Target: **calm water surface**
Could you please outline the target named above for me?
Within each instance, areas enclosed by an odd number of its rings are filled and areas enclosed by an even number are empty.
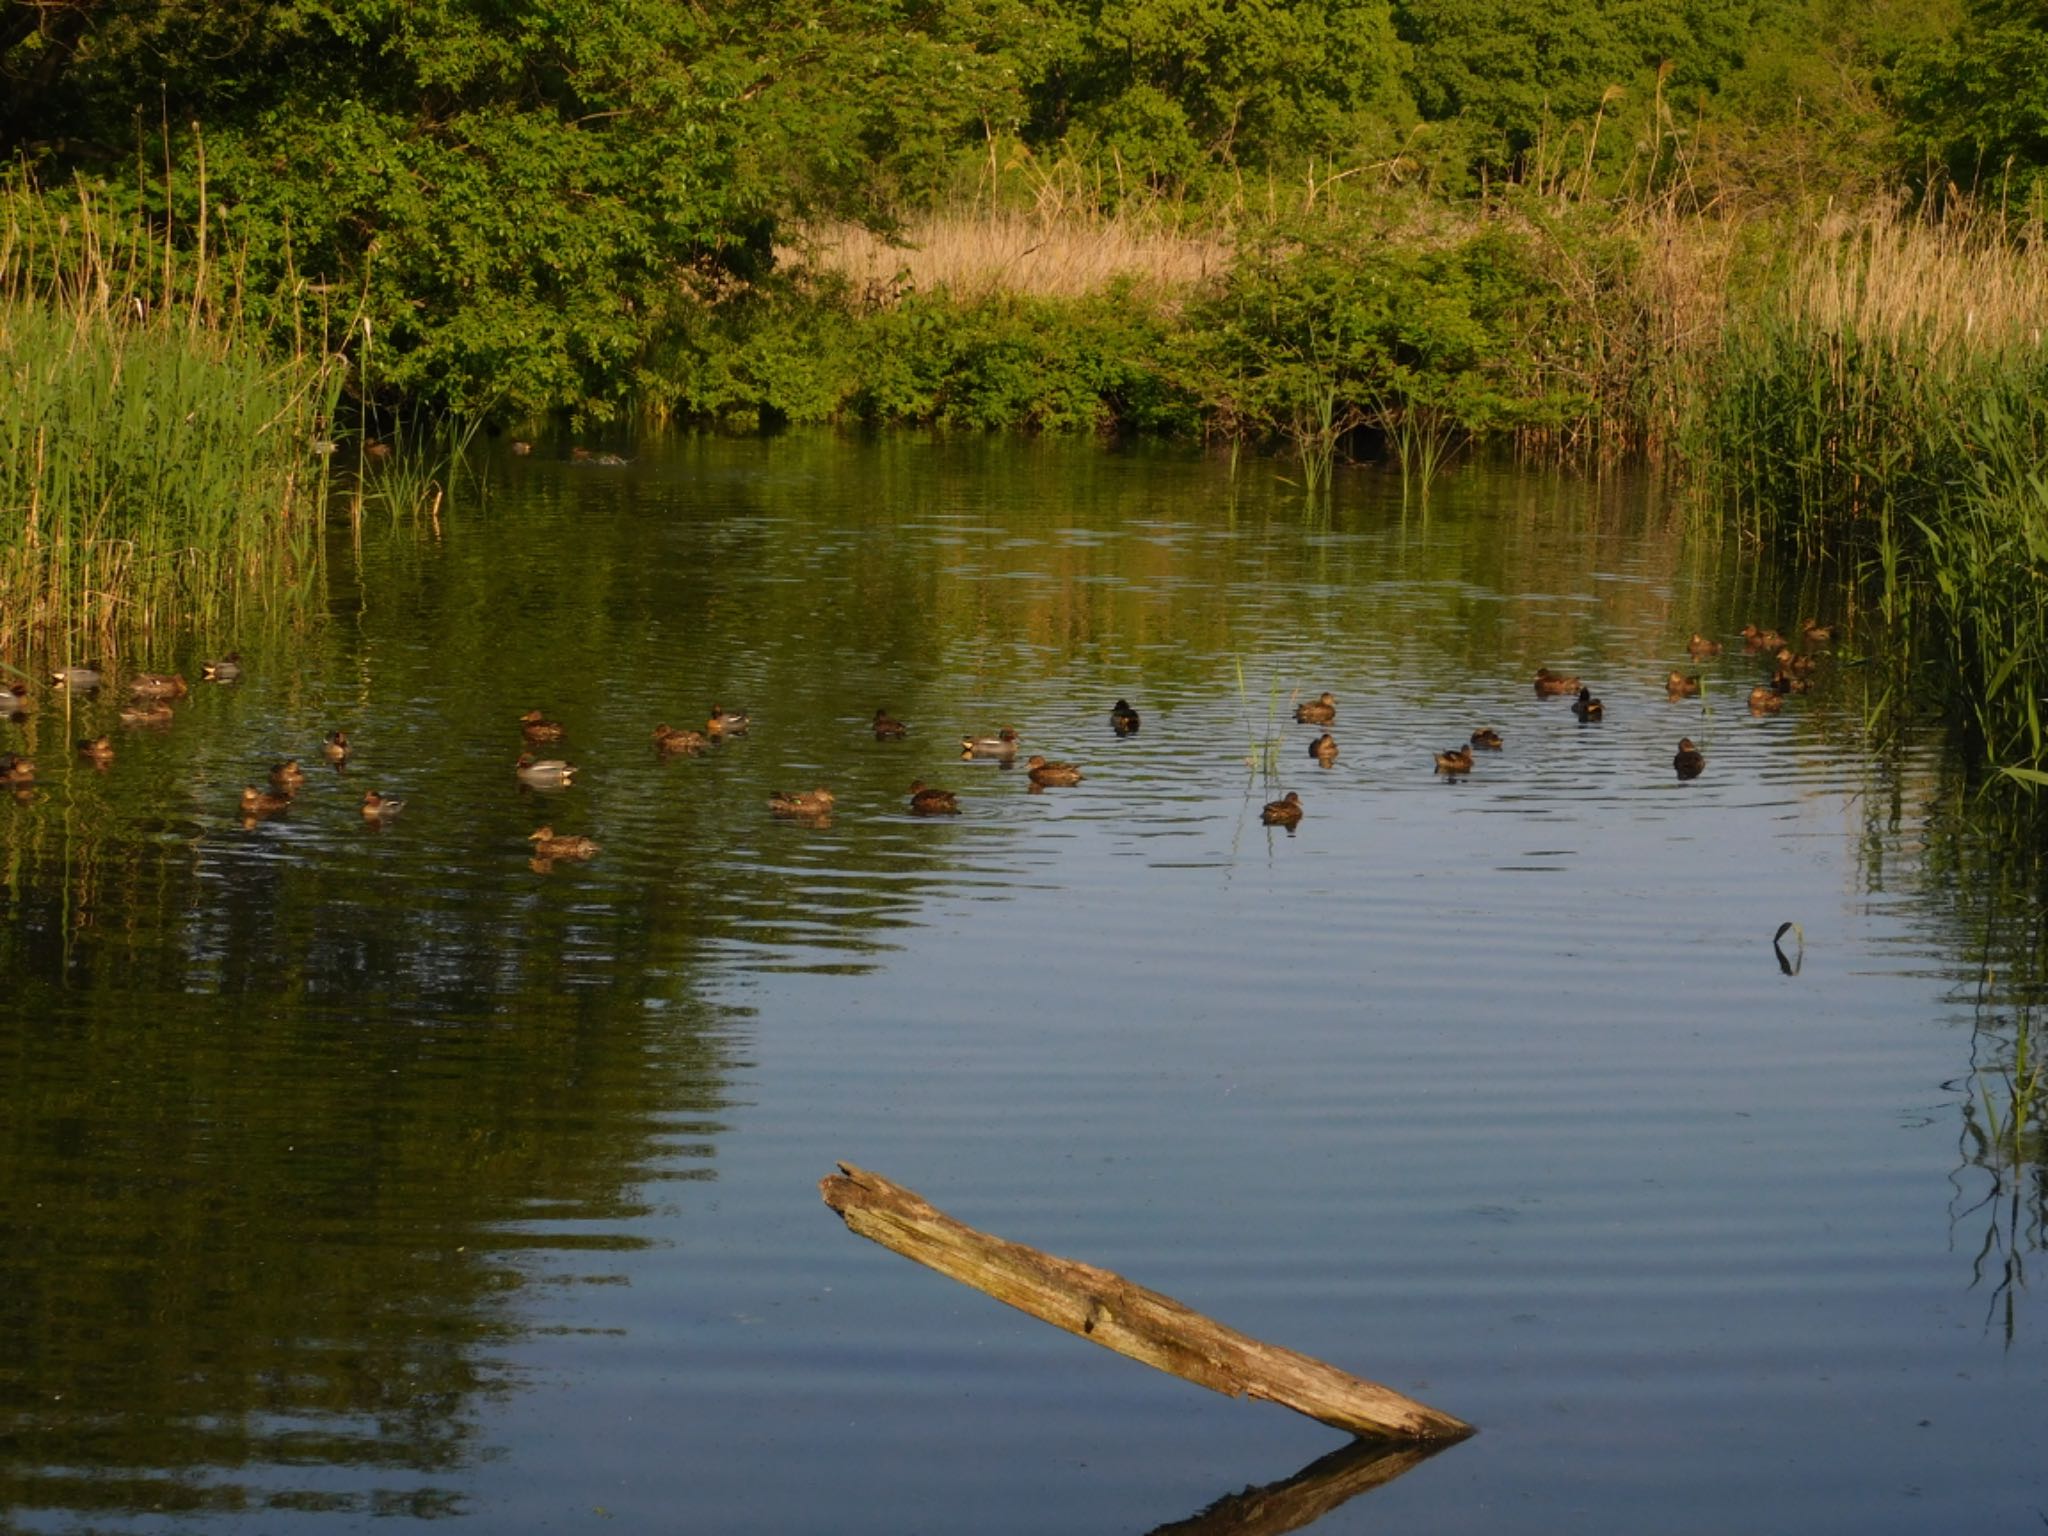
[[[1853,630],[1812,694],[1752,720],[1740,623],[1792,624],[1816,603],[1685,537],[1648,491],[1471,470],[1404,519],[1396,486],[1361,476],[1314,518],[1262,469],[1093,445],[797,438],[652,446],[618,471],[506,458],[438,540],[373,534],[336,554],[327,618],[302,636],[241,638],[246,679],[195,691],[166,732],[120,731],[111,699],[50,701],[0,735],[44,764],[36,795],[0,804],[0,1530],[362,1530],[378,1519],[456,1517],[488,1531],[1151,1531],[1321,1458],[1340,1437],[1278,1408],[1222,1400],[1084,1345],[850,1236],[815,1192],[837,1158],[880,1170],[984,1229],[1122,1270],[1250,1332],[1382,1380],[1482,1425],[1481,1435],[1334,1511],[1316,1529],[1460,1532],[2040,1529],[2044,1320],[2013,1266],[2039,1265],[2042,1172],[1985,1154],[1978,1097],[2033,1002],[1956,914],[1970,881],[1928,808],[1951,773],[1934,743],[1865,744]],[[1007,724],[1088,778],[1032,795],[1021,772],[958,761],[957,737]],[[515,783],[516,715],[533,706],[565,722],[577,784],[545,795]],[[697,759],[657,760],[654,724],[700,725],[713,702],[753,711],[753,732]],[[245,828],[234,793],[287,754],[318,766],[288,815]],[[1694,628],[1731,640],[1700,701],[1668,702],[1661,681]],[[1609,715],[1586,727],[1527,683],[1539,663],[1585,673]],[[1333,690],[1342,758],[1318,769],[1291,703]],[[604,844],[592,863],[531,867],[525,836],[543,821]],[[1487,724],[1507,740],[1462,784],[1435,778],[1429,756]],[[776,822],[764,796],[823,783],[839,796],[828,826]],[[913,777],[960,792],[957,821],[905,814]],[[1308,807],[1296,834],[1261,827],[1258,805],[1291,787]],[[1669,759],[1681,733],[1705,748],[1706,775],[1677,783]],[[368,787],[411,801],[387,829],[356,813]],[[103,728],[120,738],[104,775],[67,750]],[[909,741],[877,744],[863,726],[879,704],[912,724]],[[338,725],[359,749],[338,775],[317,746]],[[1120,694],[1146,719],[1126,741],[1106,721]],[[133,660],[195,672],[198,647]]]

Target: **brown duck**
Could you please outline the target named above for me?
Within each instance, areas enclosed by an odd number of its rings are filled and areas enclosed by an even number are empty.
[[[1467,745],[1448,751],[1439,751],[1434,754],[1435,773],[1450,776],[1456,776],[1470,773],[1474,765],[1473,749]]]
[[[1672,761],[1675,772],[1680,780],[1690,780],[1698,777],[1704,769],[1704,755],[1690,738],[1682,738]]]
[[[1335,762],[1339,755],[1339,745],[1330,733],[1325,732],[1308,747],[1308,755],[1318,762],[1326,766]]]
[[[1782,697],[1768,685],[1760,685],[1752,689],[1748,697],[1748,708],[1753,715],[1774,714],[1782,709]]]
[[[274,765],[269,772],[269,780],[274,785],[291,790],[295,790],[306,782],[306,776],[297,759],[290,758]]]
[[[1577,676],[1563,676],[1553,673],[1546,667],[1539,667],[1534,677],[1534,690],[1539,697],[1567,696],[1577,693],[1581,687],[1581,679]]]
[[[1034,785],[1045,786],[1071,786],[1082,782],[1084,776],[1076,766],[1070,763],[1050,761],[1035,754],[1026,763],[1027,774]]]
[[[189,686],[182,674],[169,674],[138,673],[129,680],[129,691],[137,697],[156,698],[168,698],[183,697],[189,693]]]
[[[879,708],[875,712],[872,723],[873,736],[877,741],[903,739],[907,736],[907,726],[901,721],[889,716],[885,709]]]
[[[530,709],[521,715],[520,724],[524,739],[535,744],[560,741],[565,738],[566,731],[560,722],[546,718],[539,709]]]
[[[280,791],[262,791],[253,786],[245,786],[240,793],[239,807],[243,815],[250,818],[280,813],[290,808],[292,801],[291,794]]]
[[[1687,644],[1687,650],[1694,658],[1722,654],[1723,647],[1720,642],[1707,639],[1698,632],[1693,632]]]
[[[1688,675],[1674,670],[1667,674],[1667,694],[1672,699],[1698,696],[1701,688],[1701,677],[1697,674]]]
[[[323,742],[323,752],[330,761],[340,763],[346,760],[351,750],[349,738],[344,731],[337,729],[328,733]]]
[[[537,860],[550,861],[557,859],[587,859],[600,852],[600,845],[585,836],[557,836],[551,825],[544,825],[528,836],[528,840],[534,844],[534,855]]]
[[[1267,803],[1262,808],[1261,819],[1264,824],[1292,827],[1298,824],[1304,815],[1298,792],[1290,791],[1283,799]]]
[[[941,788],[926,785],[921,781],[914,781],[910,788],[910,809],[916,815],[947,815],[958,814],[960,810],[955,792]]]
[[[818,818],[831,814],[835,799],[833,792],[822,786],[809,791],[772,793],[769,798],[769,806],[773,814],[789,817]]]
[[[1470,747],[1497,752],[1502,749],[1502,738],[1496,729],[1482,727],[1472,733],[1469,742]]]
[[[1777,630],[1749,624],[1744,626],[1741,633],[1749,650],[1775,649],[1785,644],[1784,636]]]
[[[1332,693],[1325,691],[1316,699],[1304,702],[1297,706],[1294,717],[1297,723],[1318,724],[1327,725],[1335,722],[1337,700]]]
[[[361,804],[361,814],[368,821],[384,821],[396,816],[402,811],[406,803],[403,799],[385,796],[376,791],[366,791]]]
[[[708,739],[703,733],[692,730],[673,728],[664,723],[657,726],[652,737],[657,751],[665,755],[681,753],[695,754],[704,751],[710,744]]]
[[[115,749],[111,736],[102,735],[96,738],[78,740],[76,746],[79,754],[98,766],[103,767],[112,761],[115,755]]]

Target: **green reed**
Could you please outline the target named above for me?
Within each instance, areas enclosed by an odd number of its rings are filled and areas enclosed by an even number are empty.
[[[109,213],[86,190],[55,198],[17,178],[0,186],[0,551],[0,649],[36,644],[75,656],[177,628],[230,628],[256,605],[265,610],[318,592],[328,472],[315,444],[335,412],[345,375],[340,356],[314,350],[276,358],[244,334],[239,302],[201,228],[195,248],[159,243],[148,224]]]

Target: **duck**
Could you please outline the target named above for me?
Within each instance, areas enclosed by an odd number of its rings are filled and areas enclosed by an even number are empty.
[[[79,754],[98,766],[104,766],[112,761],[115,755],[115,748],[111,737],[106,734],[95,738],[81,739],[76,742],[76,747]]]
[[[1698,696],[1701,688],[1701,679],[1699,674],[1688,675],[1672,669],[1667,675],[1667,694],[1672,699]]]
[[[1546,667],[1539,667],[1534,678],[1535,693],[1542,698],[1576,694],[1581,688],[1581,679],[1577,676],[1563,676],[1553,673]]]
[[[1748,709],[1754,715],[1778,713],[1782,707],[1782,697],[1768,685],[1760,685],[1752,689],[1748,697]]]
[[[750,729],[750,717],[743,712],[726,712],[714,703],[707,722],[707,732],[714,738],[729,735],[745,734]]]
[[[224,682],[236,680],[243,674],[238,652],[231,652],[220,658],[201,661],[202,680]]]
[[[1140,730],[1141,720],[1139,713],[1123,698],[1119,698],[1113,705],[1110,715],[1110,722],[1115,733],[1120,737],[1135,734]]]
[[[550,825],[543,825],[527,836],[534,845],[535,858],[544,861],[559,859],[587,859],[600,852],[600,845],[586,836],[558,836]]]
[[[664,723],[657,725],[652,735],[657,751],[665,755],[679,753],[695,754],[704,751],[710,745],[707,737],[702,733],[692,730],[673,728]]]
[[[959,814],[960,809],[955,792],[934,786],[927,786],[919,779],[910,786],[910,810],[916,815],[948,815]]]
[[[157,698],[175,698],[187,696],[190,687],[182,674],[169,674],[139,673],[129,680],[130,693],[138,697]]]
[[[37,767],[31,758],[12,753],[0,754],[0,784],[19,786],[33,783]]]
[[[289,758],[274,765],[269,772],[270,782],[274,785],[295,790],[306,782],[306,775],[296,758]]]
[[[538,708],[525,711],[520,717],[521,733],[527,741],[535,744],[560,741],[565,738],[566,732],[560,722],[546,718]]]
[[[292,795],[286,792],[262,791],[253,786],[244,786],[240,795],[240,809],[243,815],[249,818],[280,813],[290,808],[293,802]]]
[[[1803,677],[1795,677],[1781,667],[1775,670],[1770,680],[1769,686],[1774,693],[1781,695],[1807,692],[1811,683]]]
[[[160,700],[148,700],[132,703],[122,707],[118,712],[121,723],[130,726],[152,727],[168,725],[174,717],[174,712],[170,705]]]
[[[577,446],[571,448],[571,461],[578,464],[601,467],[621,467],[630,462],[627,458],[612,452],[602,452],[594,453],[585,447]]]
[[[1818,662],[1813,656],[1795,653],[1788,648],[1781,648],[1775,656],[1779,666],[1795,677],[1808,675],[1817,668]]]
[[[514,456],[524,457],[532,454],[532,446],[529,441],[516,439],[510,442],[509,451]]]
[[[345,731],[337,729],[328,733],[323,742],[323,751],[328,759],[338,764],[344,762],[350,754],[351,744]]]
[[[30,698],[27,688],[19,683],[0,685],[0,715],[17,716],[25,714],[30,706]]]
[[[88,691],[100,687],[104,677],[98,669],[82,666],[72,666],[52,670],[50,674],[51,684],[56,687],[66,687],[81,691]]]
[[[1264,824],[1292,827],[1298,824],[1304,814],[1298,792],[1289,791],[1283,799],[1267,803],[1262,807],[1261,819]]]
[[[1808,618],[1802,623],[1801,632],[1807,644],[1816,647],[1825,646],[1831,642],[1835,633],[1835,625],[1821,625],[1816,619]]]
[[[1592,696],[1589,689],[1582,686],[1572,707],[1573,713],[1582,722],[1600,721],[1604,715],[1604,706],[1600,700]]]
[[[522,782],[535,787],[560,787],[569,785],[576,770],[573,765],[558,759],[535,759],[529,754],[521,753],[515,764],[515,773]]]
[[[1697,778],[1704,769],[1704,755],[1690,738],[1681,738],[1672,761],[1678,778],[1683,781]]]
[[[1322,724],[1334,723],[1336,712],[1336,699],[1332,693],[1325,691],[1316,699],[1304,702],[1296,707],[1294,718],[1297,723]]]
[[[907,736],[907,726],[902,722],[889,716],[885,709],[877,708],[874,714],[872,725],[874,740],[885,740],[902,739]]]
[[[1434,754],[1435,773],[1450,776],[1456,776],[1470,773],[1474,765],[1473,750],[1469,744],[1449,751],[1439,751]]]
[[[1469,746],[1485,750],[1498,751],[1502,749],[1502,738],[1497,730],[1485,726],[1474,731],[1469,740]]]
[[[1720,642],[1707,639],[1696,631],[1690,637],[1687,644],[1687,650],[1694,658],[1721,654],[1724,648]]]
[[[1080,770],[1071,763],[1050,761],[1039,755],[1033,755],[1026,763],[1027,774],[1033,784],[1043,786],[1070,786],[1082,782],[1084,776]]]
[[[406,803],[405,799],[385,796],[374,790],[365,792],[361,805],[361,815],[368,821],[385,821],[402,813]]]
[[[1326,766],[1333,763],[1339,755],[1339,745],[1330,733],[1325,732],[1308,747],[1308,756]]]
[[[1762,628],[1754,624],[1748,624],[1742,628],[1741,633],[1749,650],[1775,649],[1785,644],[1784,636],[1778,631],[1770,628]]]
[[[1019,739],[1014,727],[1004,726],[994,736],[962,737],[962,757],[980,757],[1013,758],[1018,749]]]
[[[822,817],[828,815],[833,808],[835,797],[832,791],[822,786],[809,791],[799,792],[774,792],[769,797],[770,811],[776,815],[795,817]]]

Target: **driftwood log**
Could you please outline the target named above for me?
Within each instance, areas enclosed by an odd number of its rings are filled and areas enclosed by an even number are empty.
[[[1311,1357],[1256,1340],[1109,1271],[993,1237],[948,1217],[913,1192],[877,1175],[843,1163],[819,1185],[824,1200],[856,1233],[1041,1319],[1134,1359],[1227,1395],[1269,1400],[1359,1437],[1407,1441],[1446,1441],[1466,1437],[1474,1426],[1385,1387],[1350,1375]]]

